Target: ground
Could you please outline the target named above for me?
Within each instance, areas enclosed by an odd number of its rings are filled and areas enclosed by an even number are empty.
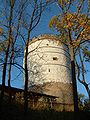
[[[0,120],[83,120],[83,119],[85,120],[89,120],[90,115],[89,115],[90,113],[86,112],[80,112],[76,113],[72,112],[57,112],[53,110],[32,110],[28,109],[28,111],[26,114],[22,106],[18,105],[17,105],[10,103],[6,104],[8,103],[4,103],[0,105]]]

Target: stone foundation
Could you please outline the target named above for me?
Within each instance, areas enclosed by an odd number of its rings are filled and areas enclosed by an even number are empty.
[[[51,95],[52,96],[52,98],[48,98],[42,97],[39,98],[35,101],[34,101],[36,105],[35,106],[33,106],[37,108],[40,107],[38,108],[42,108],[46,107],[44,108],[48,107],[59,111],[74,111],[73,95],[73,93],[72,84],[70,83],[65,83],[67,84],[63,83],[45,83],[45,84],[38,86],[34,86],[31,88],[29,89],[32,91],[48,95]],[[57,98],[53,98],[53,97],[54,96]],[[39,106],[37,107],[36,106],[37,106]]]

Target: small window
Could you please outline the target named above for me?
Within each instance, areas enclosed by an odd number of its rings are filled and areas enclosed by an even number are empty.
[[[47,70],[50,72],[50,69]]]
[[[50,44],[45,44],[48,46]]]
[[[53,57],[53,60],[58,60],[58,58],[57,57]]]

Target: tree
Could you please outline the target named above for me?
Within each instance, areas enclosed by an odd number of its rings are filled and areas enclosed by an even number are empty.
[[[27,18],[26,20],[24,16],[23,18],[23,22],[24,26],[22,26],[26,29],[27,35],[25,45],[24,60],[25,67],[24,65],[25,71],[25,82],[24,95],[25,103],[24,108],[25,106],[25,112],[27,112],[28,104],[28,49],[30,38],[31,33],[33,29],[37,26],[40,21],[41,16],[43,11],[47,5],[48,2],[44,0],[33,0],[33,2],[29,1],[27,2],[29,7],[31,7],[31,11],[28,11],[28,6],[25,12],[26,17],[27,15],[28,20],[27,22]]]
[[[75,62],[77,54],[80,53],[80,50],[85,48],[84,47],[88,42],[89,45],[90,35],[90,17],[89,15],[90,11],[89,4],[90,4],[88,0],[82,0],[78,1],[72,0],[55,0],[57,4],[60,9],[61,12],[60,15],[52,17],[52,18],[49,23],[49,27],[57,30],[59,34],[59,38],[61,39],[61,42],[67,45],[68,45],[70,51],[71,59],[72,76],[73,88],[74,88],[73,93],[74,91],[74,101],[75,111],[77,111],[77,92],[76,81],[75,66]],[[84,73],[84,64],[82,64],[82,62],[81,58],[80,58],[81,62],[82,73],[83,71]],[[78,74],[79,77],[78,78],[82,75],[82,78],[84,74],[79,74]],[[86,83],[85,78],[84,81],[85,84],[83,84],[85,87]],[[79,73],[80,73],[80,71],[78,68]],[[85,11],[82,10],[85,9]],[[83,51],[82,54],[84,53]],[[87,5],[87,9],[86,7]],[[78,62],[76,63],[78,64]],[[76,65],[78,66],[80,65]],[[84,46],[83,45],[84,43]],[[80,54],[79,56],[80,57]]]
[[[2,47],[3,49],[1,50],[4,54],[3,53],[4,57],[3,63],[2,82],[2,88],[1,95],[2,99],[4,95],[4,91],[6,76],[7,68],[8,66],[8,83],[9,93],[10,95],[10,91],[11,83],[10,85],[11,77],[11,69],[12,65],[14,65],[13,61],[15,57],[15,52],[19,50],[20,48],[19,44],[16,50],[15,47],[16,49],[16,45],[17,39],[19,42],[19,37],[21,36],[20,33],[20,29],[21,19],[24,8],[24,4],[26,1],[23,2],[23,4],[21,0],[17,1],[18,0],[8,0],[10,1],[4,0],[6,1],[1,2],[2,9],[0,9],[2,21],[0,22],[0,26],[2,26],[3,30],[1,33],[2,33],[1,35],[2,41],[1,39],[2,43],[3,46]],[[4,48],[5,45],[5,50]],[[4,22],[3,20],[4,18]]]
[[[84,105],[85,96],[82,94],[78,94],[78,107],[80,111],[83,111]]]
[[[85,99],[84,102],[84,106],[83,110],[86,111],[90,111],[90,99]]]
[[[80,111],[90,111],[90,100],[87,98],[86,98],[84,94],[79,93],[78,96],[78,106]]]
[[[12,16],[14,4],[13,5],[12,1],[8,1],[10,2],[10,11],[9,15],[8,28],[8,39],[7,37],[8,40],[7,45],[8,43],[7,47],[4,58],[3,72],[2,75],[2,85],[1,98],[3,98],[4,94],[5,81],[6,73],[7,62],[9,53],[10,45],[11,40],[12,42],[12,30],[11,26],[12,20]]]

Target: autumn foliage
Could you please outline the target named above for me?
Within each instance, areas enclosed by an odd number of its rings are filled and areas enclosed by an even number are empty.
[[[73,47],[75,47],[81,43],[84,41],[82,40],[90,40],[90,19],[85,14],[69,13],[68,12],[64,14],[59,14],[61,15],[57,16],[52,17],[51,21],[49,22],[49,26],[50,28],[54,28],[58,31],[60,32],[60,37],[63,38],[63,42],[66,42],[67,44],[71,41],[68,40],[68,30],[70,30],[72,42],[71,45],[72,43]]]

